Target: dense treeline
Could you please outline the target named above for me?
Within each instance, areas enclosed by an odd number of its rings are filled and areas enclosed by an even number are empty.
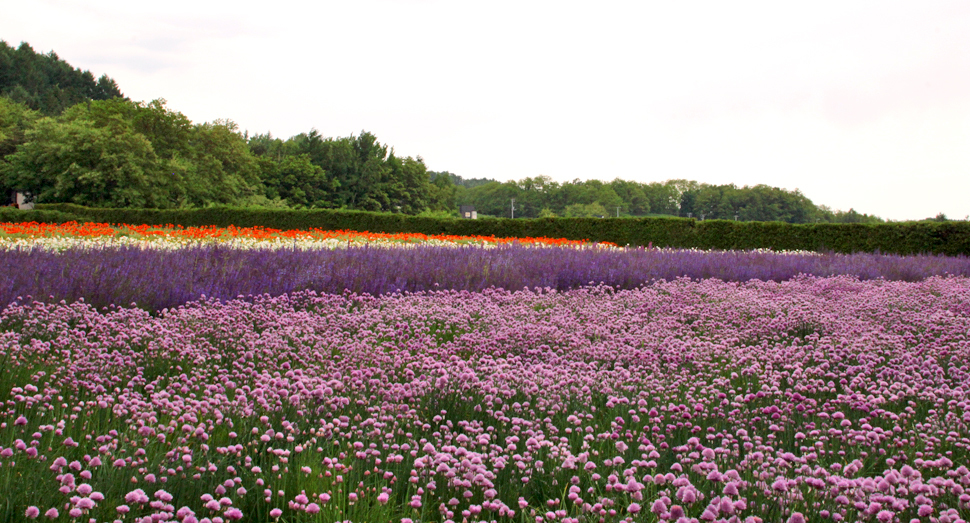
[[[594,180],[559,183],[544,175],[505,183],[486,178],[466,179],[448,172],[429,172],[421,158],[401,157],[370,133],[338,138],[322,137],[315,129],[283,140],[268,133],[249,136],[228,120],[196,124],[158,99],[148,103],[124,99],[115,82],[105,75],[96,81],[90,72],[75,69],[52,53],[39,55],[25,43],[15,50],[0,40],[0,190],[28,192],[39,203],[73,203],[93,207],[192,208],[220,205],[247,207],[347,209],[440,217],[457,216],[458,205],[474,205],[480,217],[633,217],[665,215],[695,218],[798,223],[869,223],[883,220],[853,211],[839,212],[815,204],[799,192],[764,186],[709,185],[687,180],[641,183],[616,179],[610,182]]]
[[[702,219],[718,219],[748,221],[779,221],[791,223],[873,223],[883,221],[877,217],[860,214],[853,210],[843,212],[816,205],[797,190],[792,191],[761,185],[740,188],[734,185],[710,185],[687,180],[669,180],[665,182],[641,183],[616,179],[610,182],[577,180],[560,184],[545,175],[518,181],[477,183],[457,194],[458,204],[475,206],[480,215],[507,217],[515,216],[525,218],[556,217],[618,217],[667,215]]]
[[[104,74],[96,80],[90,72],[74,68],[57,56],[53,51],[47,54],[36,53],[28,44],[23,43],[16,49],[10,46],[4,41],[0,40],[0,95],[22,103],[46,116],[53,116],[78,103],[90,100],[104,100],[123,96],[116,82]]]
[[[455,186],[443,178],[444,192],[433,184],[422,160],[397,156],[368,133],[342,138],[322,138],[315,130],[284,141],[265,134],[246,138],[230,120],[195,124],[182,114],[166,107],[164,99],[142,104],[121,98],[80,103],[50,118],[8,98],[0,97],[0,184],[4,190],[28,191],[41,203],[67,202],[96,207],[187,208],[217,204],[240,206],[330,208],[342,208],[415,214],[428,210],[446,210],[439,195],[453,196]],[[445,203],[453,207],[451,197]]]

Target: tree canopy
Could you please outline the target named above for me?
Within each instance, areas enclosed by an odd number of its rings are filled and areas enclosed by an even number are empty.
[[[26,42],[15,48],[0,40],[0,94],[14,101],[22,103],[46,116],[56,116],[71,106],[90,100],[104,100],[123,96],[116,82],[105,74],[96,80],[91,72],[74,68],[52,51],[46,54],[36,53]]]
[[[510,217],[513,198],[516,217],[528,218],[561,216],[568,217],[644,216],[663,215],[710,219],[753,221],[779,221],[793,223],[836,222],[867,222],[882,221],[876,217],[850,212],[835,212],[823,206],[817,206],[796,189],[792,191],[763,185],[738,187],[734,185],[710,185],[682,179],[644,183],[615,179],[610,182],[595,180],[575,180],[559,184],[545,175],[508,182],[491,181],[466,189],[460,186],[455,199],[459,205],[474,205],[480,215]]]

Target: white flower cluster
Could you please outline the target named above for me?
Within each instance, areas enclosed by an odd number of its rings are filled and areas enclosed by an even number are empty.
[[[438,240],[430,240],[419,243],[404,243],[388,240],[367,241],[357,240],[346,241],[332,238],[328,239],[290,239],[286,238],[260,239],[240,237],[223,239],[199,239],[170,237],[158,238],[136,238],[125,236],[82,238],[61,236],[57,237],[25,238],[0,238],[0,249],[9,250],[30,250],[37,249],[60,252],[69,249],[96,249],[116,247],[136,247],[144,249],[175,250],[210,245],[219,245],[235,249],[272,250],[290,249],[303,250],[329,250],[363,245],[380,248],[414,248],[420,246],[461,247],[460,243]],[[483,245],[487,248],[495,245]]]
[[[417,242],[403,242],[392,240],[372,240],[358,239],[342,240],[334,238],[323,239],[303,238],[299,239],[283,238],[262,239],[242,237],[210,238],[162,237],[149,237],[113,236],[91,237],[54,236],[34,238],[12,237],[0,237],[0,250],[30,250],[37,249],[60,252],[69,249],[96,249],[127,246],[145,249],[174,250],[210,245],[219,245],[234,249],[271,250],[293,249],[298,250],[330,250],[352,246],[365,246],[379,248],[416,248],[425,246],[457,248],[466,247],[492,249],[509,243],[475,242],[458,242],[434,239]],[[643,247],[616,247],[608,244],[590,243],[571,247],[582,250],[609,250],[630,251],[644,249]],[[768,249],[755,249],[745,252],[767,254],[817,256],[821,253],[809,251],[775,251]],[[650,250],[662,253],[694,252],[699,253],[730,252],[713,250],[666,248],[651,248]],[[530,243],[522,245],[538,248],[550,247],[539,243]]]

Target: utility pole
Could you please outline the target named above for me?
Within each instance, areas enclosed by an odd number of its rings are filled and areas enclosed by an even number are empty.
[[[617,211],[617,213],[616,217],[619,218],[619,213],[620,207],[616,207]]]
[[[513,197],[511,200],[511,218],[514,219],[514,211],[515,209],[514,204],[515,200]]]

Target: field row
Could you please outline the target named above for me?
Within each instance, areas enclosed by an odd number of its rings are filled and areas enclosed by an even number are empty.
[[[57,521],[176,519],[183,521],[457,521],[560,522],[679,521],[955,521],[970,509],[970,386],[970,279],[931,278],[915,283],[801,276],[785,282],[670,281],[628,291],[599,286],[567,291],[443,291],[412,295],[359,296],[298,293],[228,302],[205,300],[153,315],[134,307],[98,311],[88,305],[29,302],[9,307],[0,315],[0,391],[10,393],[0,415],[0,520],[47,514]]]
[[[261,227],[225,227],[207,226],[199,227],[132,225],[113,225],[102,223],[79,223],[51,224],[33,222],[29,223],[0,223],[0,248],[21,249],[39,247],[51,250],[62,250],[74,247],[136,246],[167,249],[215,244],[237,248],[263,249],[296,248],[305,250],[330,249],[351,245],[392,246],[407,246],[422,245],[451,246],[474,245],[488,247],[513,243],[532,246],[617,247],[608,242],[594,244],[590,242],[555,238],[497,238],[493,236],[426,235],[419,233],[378,233],[338,230],[283,230]]]
[[[82,299],[97,307],[135,304],[150,311],[174,307],[203,296],[225,300],[241,296],[274,295],[305,290],[336,294],[346,292],[374,295],[441,290],[479,291],[493,287],[514,290],[529,288],[571,289],[601,283],[620,289],[634,289],[660,280],[717,278],[723,281],[785,281],[801,274],[819,276],[849,275],[862,279],[917,281],[934,276],[970,276],[970,261],[967,257],[813,254],[731,251],[711,252],[652,249],[606,249],[551,246],[540,248],[514,244],[485,249],[471,246],[448,247],[417,245],[407,249],[376,248],[369,245],[352,245],[339,249],[239,249],[223,245],[199,245],[176,250],[144,249],[136,246],[104,247],[72,247],[57,252],[41,247],[0,251],[0,267],[18,267],[18,271],[0,271],[0,304],[33,299],[71,302]]]

